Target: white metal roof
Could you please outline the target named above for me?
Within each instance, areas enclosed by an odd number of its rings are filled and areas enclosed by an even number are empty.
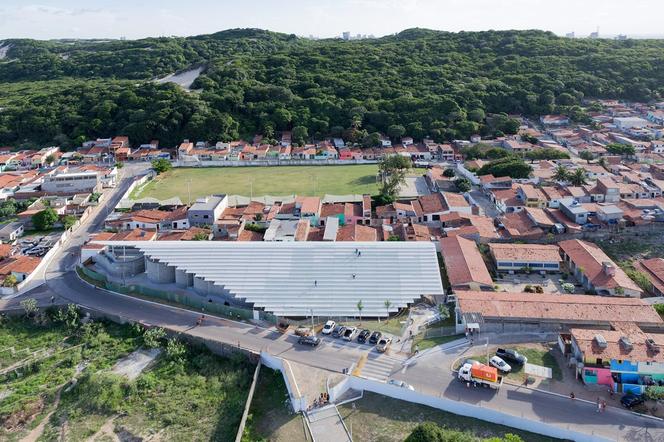
[[[102,242],[106,244],[133,246],[152,258],[224,287],[236,297],[280,316],[307,316],[311,314],[323,316],[358,316],[357,303],[361,300],[363,305],[362,316],[386,316],[385,300],[390,300],[389,312],[394,312],[425,295],[442,295],[443,291],[434,243],[425,242],[227,242],[205,241],[162,241],[138,242]]]

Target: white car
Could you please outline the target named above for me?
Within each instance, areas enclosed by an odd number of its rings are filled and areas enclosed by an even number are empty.
[[[326,335],[331,334],[334,329],[336,325],[336,322],[331,320],[330,320],[326,322],[321,332],[321,333]]]
[[[403,388],[405,388],[409,390],[414,391],[414,387],[413,387],[409,384],[403,381],[394,379],[388,380],[388,384]]]
[[[497,356],[492,356],[489,361],[489,364],[504,373],[509,373],[511,370],[511,366],[508,364],[501,358]]]

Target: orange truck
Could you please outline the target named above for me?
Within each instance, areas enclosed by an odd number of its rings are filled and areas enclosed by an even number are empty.
[[[485,387],[498,389],[502,385],[503,377],[498,372],[498,370],[494,367],[479,363],[464,363],[458,372],[458,378],[464,382],[471,383],[475,386],[480,385]]]

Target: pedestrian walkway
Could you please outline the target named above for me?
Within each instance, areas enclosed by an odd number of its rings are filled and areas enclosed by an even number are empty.
[[[309,422],[309,425],[314,442],[353,442],[336,407],[336,405],[332,405],[306,412],[306,416]]]
[[[367,357],[366,361],[362,367],[361,372],[361,376],[365,378],[380,381],[385,381],[392,376],[392,374],[400,369],[403,359],[384,354],[371,353]]]

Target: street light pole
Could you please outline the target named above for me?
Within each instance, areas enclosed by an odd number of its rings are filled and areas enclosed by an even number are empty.
[[[312,328],[312,332],[313,336],[315,336],[315,332],[314,321],[313,309],[310,309],[311,317]]]

